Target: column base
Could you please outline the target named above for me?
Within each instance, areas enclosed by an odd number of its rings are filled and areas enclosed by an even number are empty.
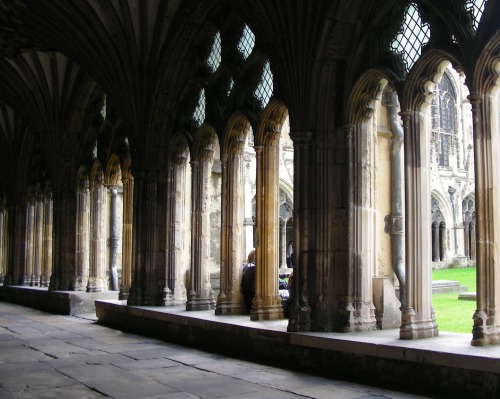
[[[213,293],[211,290],[209,295],[205,297],[198,297],[198,293],[197,295],[196,292],[189,292],[188,299],[186,305],[186,311],[209,310],[215,309],[215,301],[213,297]]]
[[[311,308],[306,304],[301,306],[297,303],[293,303],[290,310],[290,318],[289,323],[287,329],[288,332],[311,332]]]
[[[415,318],[416,314],[413,308],[407,308],[403,310],[402,317],[402,323],[400,329],[400,339],[410,340],[435,337],[439,335],[437,323],[434,317],[426,320],[418,320]],[[431,315],[435,314],[432,310]]]
[[[476,310],[473,316],[474,325],[472,329],[472,333],[473,337],[471,341],[471,346],[480,346],[495,345],[500,344],[500,330],[493,318],[488,316],[486,312]]]
[[[350,302],[345,304],[344,309],[345,315],[347,319],[346,326],[341,330],[344,332],[354,332],[369,331],[376,330],[377,326],[375,314],[375,306],[371,303],[354,302]]]
[[[108,292],[107,281],[107,279],[102,277],[101,278],[97,277],[90,277],[88,282],[86,291],[89,292]]]
[[[254,321],[265,320],[273,320],[284,319],[284,315],[283,308],[281,302],[281,298],[278,296],[272,299],[269,304],[265,304],[262,300],[254,299],[252,307],[250,314],[250,320]]]

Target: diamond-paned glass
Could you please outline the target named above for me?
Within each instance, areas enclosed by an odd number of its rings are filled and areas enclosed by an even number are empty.
[[[465,7],[466,9],[471,15],[473,19],[473,26],[475,30],[477,30],[479,25],[479,22],[483,13],[487,0],[467,0]]]
[[[215,72],[217,70],[221,63],[221,37],[220,32],[217,32],[217,33],[214,38],[210,55],[208,56],[207,63],[212,72]]]
[[[430,28],[428,24],[422,23],[416,4],[410,3],[405,10],[405,16],[400,30],[392,41],[390,46],[392,51],[402,55],[405,66],[406,72],[410,72],[409,71],[421,55],[421,47],[430,40]]]
[[[248,26],[246,25],[245,24],[242,35],[238,44],[237,43],[237,48],[243,56],[245,60],[246,59],[247,59],[253,50],[255,43],[255,36]]]
[[[201,126],[205,119],[206,103],[205,94],[205,90],[201,89],[198,101],[198,103],[193,113],[193,118],[195,122],[196,122],[198,127]]]
[[[273,76],[271,70],[269,60],[264,65],[261,80],[257,86],[254,92],[254,96],[260,101],[263,109],[267,105],[273,93]]]

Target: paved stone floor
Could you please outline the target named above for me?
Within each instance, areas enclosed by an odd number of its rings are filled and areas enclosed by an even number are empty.
[[[285,398],[365,399],[373,398],[416,399],[425,397],[342,381],[338,381],[234,359],[111,329],[97,325],[95,315],[63,316],[50,314],[13,304],[0,302],[0,398],[60,398],[64,399],[101,398],[147,398],[151,399],[218,398],[264,399]]]

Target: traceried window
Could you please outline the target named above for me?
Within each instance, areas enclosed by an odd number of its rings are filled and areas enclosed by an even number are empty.
[[[410,3],[405,10],[405,14],[401,29],[391,43],[391,50],[396,53],[402,55],[407,74],[409,71],[421,55],[422,46],[428,42],[430,38],[430,29],[428,24],[423,24],[416,4]]]
[[[464,234],[464,244],[465,256],[470,259],[475,259],[476,255],[475,247],[476,242],[475,237],[476,233],[475,232],[476,217],[475,212],[475,202],[473,197],[470,195],[463,200],[462,205],[463,218]]]
[[[221,37],[220,32],[217,32],[214,38],[210,55],[208,56],[207,63],[210,68],[212,73],[216,71],[220,65],[221,63]]]
[[[254,47],[255,43],[255,36],[248,26],[246,25],[245,24],[243,31],[242,36],[237,46],[238,49],[245,59],[247,59],[251,53]]]
[[[206,102],[205,95],[205,90],[201,89],[198,101],[198,103],[193,113],[193,118],[195,122],[196,122],[198,127],[201,126],[205,119]]]
[[[445,73],[441,81],[437,87],[436,94],[433,100],[431,113],[432,117],[432,123],[433,137],[436,147],[436,160],[439,166],[448,167],[449,163],[450,150],[456,141],[457,130],[456,115],[456,93],[449,75]]]
[[[273,93],[273,76],[271,70],[269,60],[264,65],[261,80],[257,86],[254,92],[255,97],[260,101],[263,109],[267,105]]]
[[[467,0],[466,4],[465,6],[467,11],[471,14],[473,21],[473,26],[475,30],[477,30],[479,25],[479,22],[481,18],[487,1],[485,0]]]

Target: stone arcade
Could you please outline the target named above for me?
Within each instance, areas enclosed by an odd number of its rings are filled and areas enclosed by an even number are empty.
[[[351,334],[389,328],[401,341],[438,337],[438,318],[432,306],[431,270],[435,262],[477,264],[477,306],[471,320],[471,346],[499,345],[500,260],[496,251],[500,213],[499,117],[500,37],[500,0],[293,0],[154,0],[134,1],[0,0],[0,277],[4,287],[36,287],[48,294],[60,291],[115,294],[122,307],[182,307],[185,312],[209,311],[221,318],[245,314],[241,289],[242,265],[250,249],[256,248],[256,292],[248,321],[283,320],[284,315],[276,281],[285,267],[285,244],[294,241],[292,301],[287,326],[288,333],[340,332]]]

